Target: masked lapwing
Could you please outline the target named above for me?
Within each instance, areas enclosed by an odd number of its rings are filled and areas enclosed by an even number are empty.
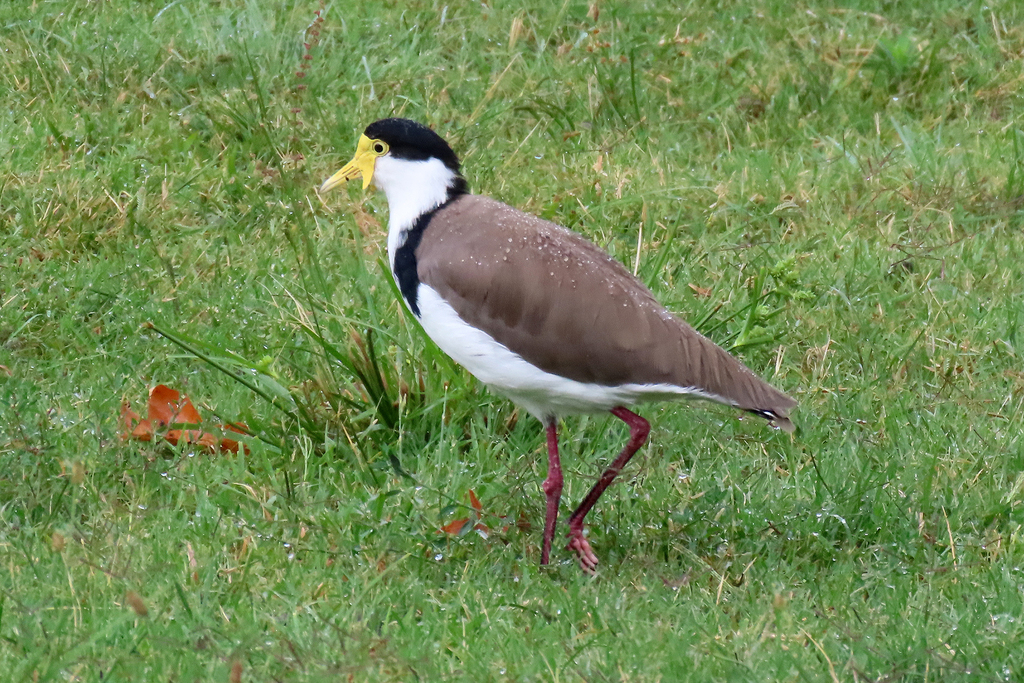
[[[762,380],[733,357],[659,304],[647,287],[610,256],[579,234],[484,196],[470,194],[458,158],[446,141],[426,126],[410,120],[391,118],[373,122],[359,139],[353,159],[321,185],[320,193],[361,175],[364,189],[372,183],[385,192],[389,208],[388,253],[392,273],[409,310],[441,349],[486,385],[511,399],[540,420],[547,430],[548,472],[542,487],[547,499],[541,565],[549,562],[563,482],[557,442],[557,420],[564,415],[609,411],[628,425],[631,436],[623,449],[568,519],[568,547],[575,552],[584,571],[593,572],[599,562],[583,533],[584,517],[648,437],[650,423],[625,407],[643,402],[697,398],[719,402],[763,417],[781,430],[795,429],[788,416],[796,401]]]

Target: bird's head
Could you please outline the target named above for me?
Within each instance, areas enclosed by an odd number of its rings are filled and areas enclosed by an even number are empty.
[[[340,170],[323,183],[320,189],[322,193],[356,177],[362,177],[364,190],[372,183],[384,191],[390,198],[403,192],[414,191],[414,186],[428,185],[443,188],[447,194],[466,192],[466,184],[460,173],[460,160],[445,140],[425,125],[407,119],[389,118],[379,120],[367,126],[357,145],[354,157]]]

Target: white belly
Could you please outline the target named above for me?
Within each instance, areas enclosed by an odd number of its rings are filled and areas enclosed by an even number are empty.
[[[547,372],[536,367],[480,329],[473,327],[461,319],[453,308],[432,288],[420,282],[417,294],[417,303],[421,314],[419,319],[425,331],[443,351],[485,384],[514,401],[542,421],[562,415],[605,411],[617,406],[624,406],[647,400],[690,397],[717,399],[691,387],[681,387],[665,384],[631,384],[609,386],[580,382]]]

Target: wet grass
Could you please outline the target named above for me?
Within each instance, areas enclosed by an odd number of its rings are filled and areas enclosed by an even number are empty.
[[[0,79],[5,91],[0,128],[0,664],[7,680],[474,680],[915,681],[1020,679],[1024,587],[1024,377],[1020,359],[1024,244],[1024,12],[1017,2],[796,3],[487,3],[331,4],[315,24],[317,3],[50,1],[0,7]],[[647,406],[653,441],[588,518],[602,574],[585,578],[562,549],[550,570],[539,570],[543,438],[536,423],[487,391],[430,345],[398,305],[382,264],[386,202],[355,187],[320,200],[312,189],[346,160],[366,123],[395,113],[429,122],[456,145],[473,188],[583,232],[625,262],[670,306],[801,401],[794,438],[711,405]],[[172,384],[221,421],[245,420],[257,434],[248,454],[220,455],[120,439],[119,403],[140,404],[156,382]],[[564,423],[567,510],[625,439],[620,424],[594,416]],[[468,490],[479,496],[489,534],[445,535],[440,526],[470,513]]]

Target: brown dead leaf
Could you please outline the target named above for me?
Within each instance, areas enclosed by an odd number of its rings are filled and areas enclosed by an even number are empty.
[[[74,461],[72,465],[72,473],[71,480],[73,485],[80,486],[85,482],[86,473],[84,464],[80,461]]]
[[[158,428],[167,428],[173,425],[201,425],[203,421],[201,416],[188,397],[162,383],[151,390],[148,403],[148,419],[143,419],[133,411],[127,401],[123,401],[121,406],[122,438],[144,441],[151,441],[155,435],[161,437],[169,443],[176,446],[179,442],[196,444],[211,452],[226,450],[232,452],[238,452],[240,442],[200,429],[172,428],[158,434]],[[247,427],[243,423],[208,426],[218,432],[225,430],[240,434],[248,434]],[[249,452],[248,446],[244,446],[245,452]]]
[[[242,538],[241,542],[235,542],[233,545],[233,549],[236,560],[241,561],[247,554],[250,544],[251,539],[247,536]]]
[[[127,400],[124,400],[121,405],[122,431],[122,438],[125,439],[133,438],[138,440],[147,441],[151,440],[152,434],[152,427],[149,420],[142,420],[139,415],[132,410]]]
[[[463,532],[468,524],[473,524],[473,529],[481,533],[484,538],[487,538],[491,532],[490,528],[479,520],[485,515],[482,504],[472,489],[469,489],[468,494],[470,505],[476,514],[471,517],[456,519],[442,526],[440,531],[449,535],[458,536]],[[491,516],[503,521],[506,519],[504,516],[498,517],[492,514]],[[502,526],[502,531],[508,531],[508,524]]]
[[[125,596],[125,601],[135,614],[140,617],[146,617],[148,614],[148,608],[144,600],[137,592],[130,590]]]
[[[470,522],[470,518],[461,518],[453,521],[441,527],[441,531],[447,534],[455,536],[459,535],[463,528]]]
[[[166,426],[173,423],[196,424],[201,423],[202,418],[187,396],[183,396],[177,391],[161,384],[151,389],[148,405],[148,416],[151,422],[157,423]]]

